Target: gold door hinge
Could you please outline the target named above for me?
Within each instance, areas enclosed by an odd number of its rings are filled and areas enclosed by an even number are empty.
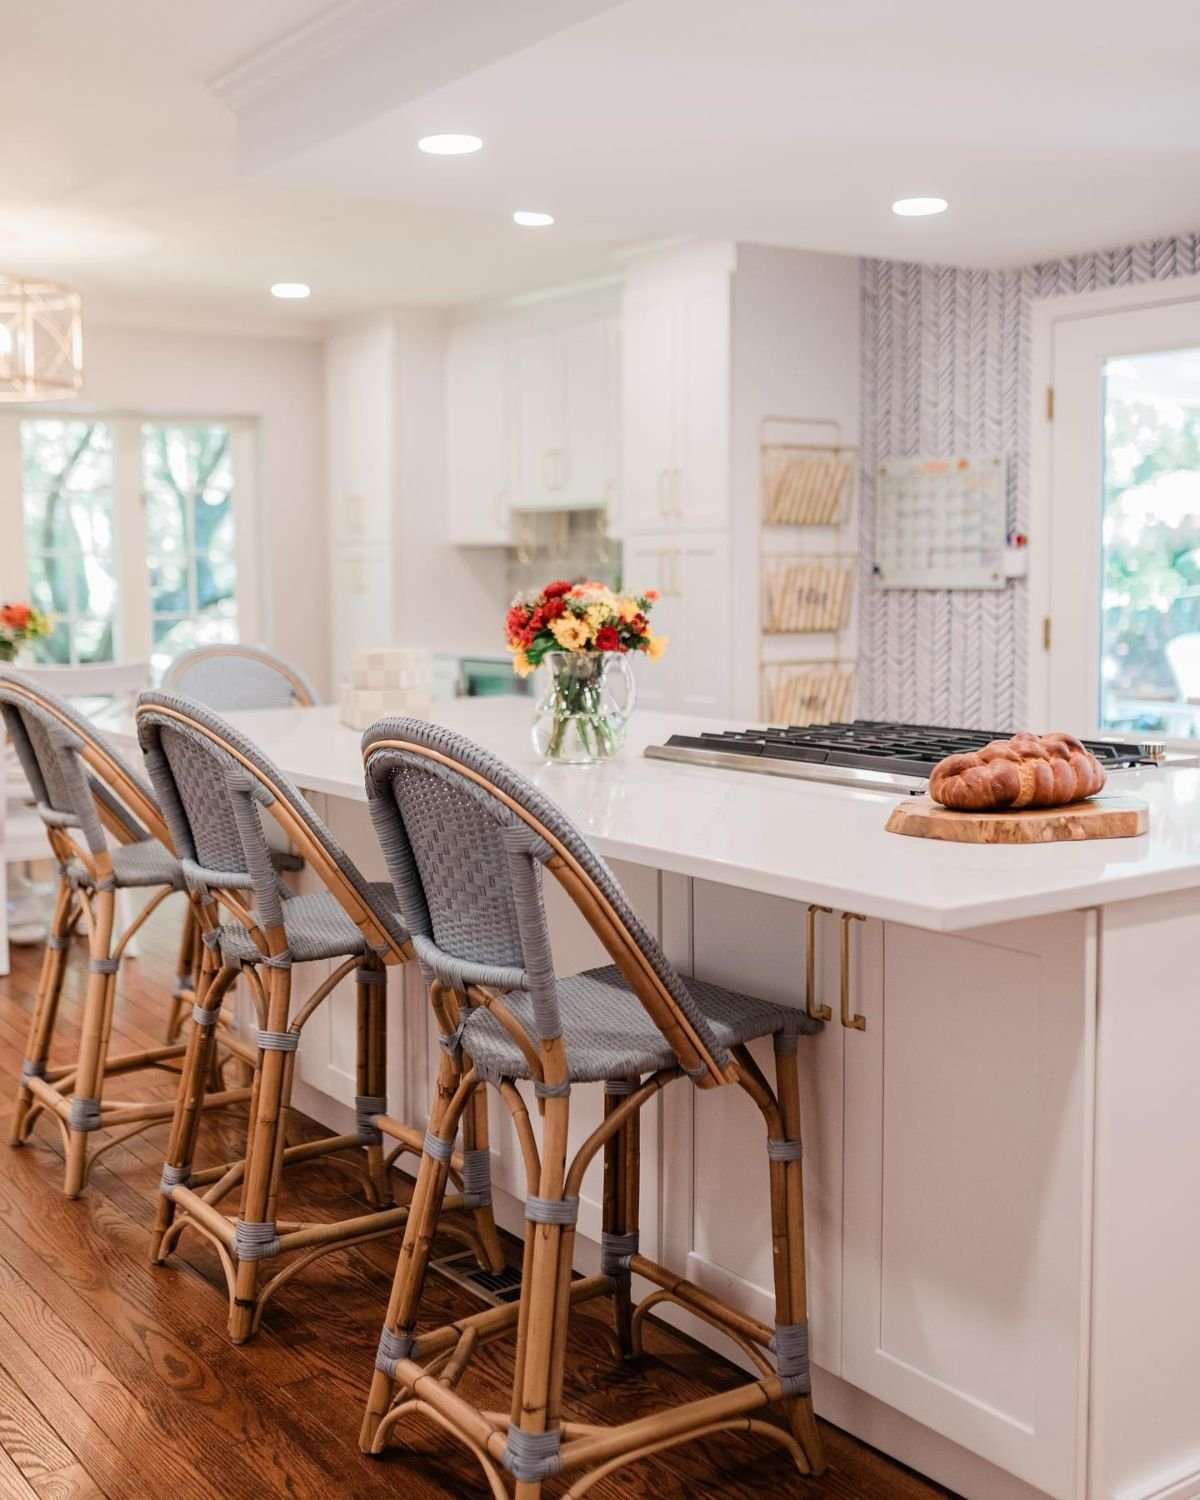
[[[1055,408],[1055,392],[1053,386],[1046,387],[1046,419],[1051,422],[1054,420]]]
[[[1051,647],[1051,620],[1048,616],[1043,618],[1043,628],[1042,632],[1043,644],[1043,649],[1048,652]]]

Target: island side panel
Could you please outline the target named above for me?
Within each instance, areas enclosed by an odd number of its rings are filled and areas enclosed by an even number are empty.
[[[1200,1013],[1200,904],[1193,893],[1177,893],[1105,907],[1102,914],[1095,1169],[1090,1490],[1096,1500],[1192,1500],[1200,1494]]]

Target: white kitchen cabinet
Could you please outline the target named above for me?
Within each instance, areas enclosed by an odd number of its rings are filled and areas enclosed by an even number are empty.
[[[729,569],[727,533],[669,532],[629,538],[624,547],[624,584],[633,593],[656,587],[661,596],[650,617],[653,633],[670,637],[668,647],[658,662],[636,660],[639,701],[654,708],[696,714],[726,714],[729,708],[731,662],[728,630],[719,623],[720,601],[727,597]]]
[[[392,638],[393,585],[391,551],[386,545],[344,545],[335,543],[330,554],[330,575],[331,597],[334,602],[330,622],[332,657],[339,670],[348,665],[353,652],[374,648]]]
[[[630,535],[667,529],[716,529],[728,524],[730,477],[730,281],[727,269],[717,269],[631,289],[626,295],[623,314],[622,427],[626,439],[623,484],[624,526]]]
[[[458,545],[508,545],[511,541],[512,476],[513,466],[508,340],[500,330],[469,327],[451,331],[446,360],[446,435],[450,541]]]
[[[391,480],[394,457],[391,439],[395,348],[390,328],[372,325],[331,336],[326,348],[327,436],[330,534],[334,545],[358,546],[387,542],[391,532]]]
[[[1090,1243],[1091,1060],[1094,1056],[1095,915],[1085,912],[1019,922],[957,938],[888,924],[883,935],[882,983],[863,985],[857,1001],[866,1029],[845,1033],[845,1091],[842,1378],[1046,1493],[1065,1500],[1081,1492],[1083,1416],[1087,1391],[1086,1275]]]
[[[612,320],[597,319],[531,331],[511,339],[509,373],[516,438],[516,471],[513,503],[519,509],[550,509],[600,507],[609,502],[614,474],[611,465],[617,414],[612,404],[611,364],[613,353]]]
[[[775,1320],[765,1126],[750,1097],[736,1087],[704,1091],[680,1086],[665,1095],[664,1140],[664,1254],[668,1263],[701,1285],[771,1325]],[[814,1360],[833,1374],[841,1369],[842,1273],[843,1079],[844,1032],[835,1017],[819,1034],[803,1039],[799,1050],[804,1166],[809,1312]],[[695,976],[784,1005],[804,1007],[806,974],[806,910],[795,903],[698,880],[691,882],[691,971]],[[837,915],[818,914],[815,919],[815,994],[836,1007],[839,932]],[[855,993],[877,982],[881,925],[873,923],[866,933],[856,932]],[[774,1077],[770,1042],[751,1048],[770,1079]]]

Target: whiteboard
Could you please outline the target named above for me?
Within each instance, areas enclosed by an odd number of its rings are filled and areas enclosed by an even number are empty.
[[[877,467],[874,578],[878,587],[905,589],[1000,589],[1005,587],[1005,551],[1007,535],[1007,459],[1001,454],[888,458]]]

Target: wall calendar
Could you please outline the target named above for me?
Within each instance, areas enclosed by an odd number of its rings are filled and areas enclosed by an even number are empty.
[[[879,587],[903,589],[1001,589],[1006,585],[1005,556],[1007,533],[1007,459],[1003,456],[990,454],[886,459],[876,472],[876,521],[874,579]]]

